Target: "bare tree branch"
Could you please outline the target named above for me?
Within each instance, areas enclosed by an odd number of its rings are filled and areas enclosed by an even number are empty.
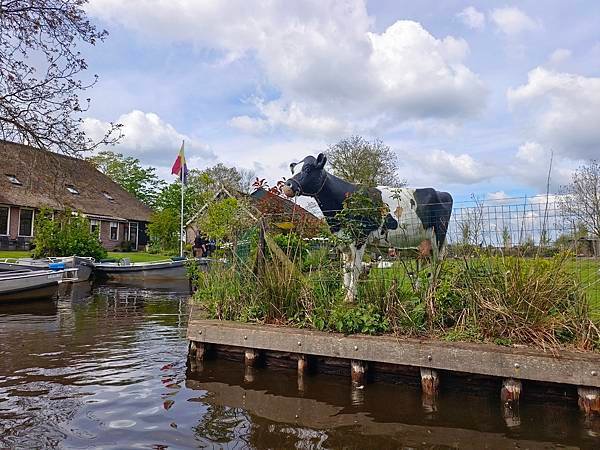
[[[120,125],[112,123],[103,138],[96,142],[87,137],[81,127],[83,120],[82,113],[89,109],[89,98],[81,102],[79,96],[97,82],[98,78],[95,74],[90,82],[84,82],[80,77],[87,68],[87,64],[76,46],[81,42],[91,45],[104,40],[108,33],[104,30],[99,31],[89,21],[83,8],[87,0],[0,0],[0,139],[21,143],[74,155],[101,145],[114,144],[121,136]]]

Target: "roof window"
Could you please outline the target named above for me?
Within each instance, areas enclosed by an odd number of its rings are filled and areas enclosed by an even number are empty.
[[[110,201],[110,202],[114,202],[114,198],[107,192],[106,191],[102,191],[102,193],[106,199]]]
[[[70,185],[66,185],[66,189],[72,194],[77,195],[81,194],[80,193],[75,187],[74,185],[68,184]]]
[[[21,186],[22,184],[18,178],[13,174],[5,174],[8,179],[12,184]]]

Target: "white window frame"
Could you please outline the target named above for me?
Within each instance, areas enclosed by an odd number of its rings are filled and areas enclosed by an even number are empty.
[[[94,232],[93,227],[96,226],[98,235],[100,235],[101,229],[101,221],[97,219],[90,219],[90,232]]]
[[[33,237],[34,235],[35,212],[35,209],[31,208],[19,208],[19,218],[18,233],[18,237]],[[21,232],[21,212],[25,210],[30,211],[32,211],[31,228],[31,234],[29,235],[23,235]]]
[[[129,222],[128,223],[128,230],[127,241],[131,241],[131,229],[132,225],[135,225],[136,231],[135,251],[136,250],[138,250],[139,234],[139,222],[131,221]]]
[[[0,231],[0,236],[10,236],[11,220],[11,210],[12,208],[8,205],[6,205],[0,204],[0,208],[7,208],[8,212],[7,221],[6,233],[1,233]]]
[[[119,222],[109,222],[109,240],[114,241],[118,241],[119,239]],[[116,237],[114,240],[112,237],[112,232],[113,224],[116,225],[117,233]]]

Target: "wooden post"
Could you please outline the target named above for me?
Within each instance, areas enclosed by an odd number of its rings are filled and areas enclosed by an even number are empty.
[[[299,354],[298,356],[297,365],[298,375],[305,375],[308,369],[308,360],[307,356],[303,354]]]
[[[367,363],[363,361],[351,360],[351,378],[353,385],[364,386],[366,379]]]
[[[437,371],[432,369],[424,368],[420,368],[421,380],[421,384],[423,392],[429,396],[437,396],[438,392],[439,384],[439,377]]]
[[[298,376],[297,381],[298,389],[301,393],[305,391],[305,376],[308,370],[308,360],[307,356],[303,354],[299,354],[297,362],[297,372]]]
[[[255,369],[253,366],[247,365],[245,366],[244,381],[246,383],[250,383],[254,382],[255,376]]]
[[[189,347],[189,356],[197,361],[203,361],[206,352],[207,346],[207,344],[201,342],[191,341]]]
[[[257,365],[259,356],[259,352],[257,350],[253,349],[246,349],[245,352],[245,365],[248,367],[254,367]]]
[[[507,426],[512,427],[520,426],[521,423],[519,409],[519,401],[522,388],[522,384],[520,380],[512,379],[505,379],[503,382],[501,392],[501,397],[504,419]]]
[[[578,404],[581,410],[588,416],[595,414],[600,414],[600,389],[592,387],[578,387]]]
[[[436,370],[426,368],[420,368],[422,395],[422,405],[425,412],[430,413],[437,411],[437,400],[439,389],[439,376]]]

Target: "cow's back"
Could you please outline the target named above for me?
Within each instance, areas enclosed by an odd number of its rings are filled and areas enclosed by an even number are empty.
[[[435,231],[436,239],[439,246],[443,244],[446,234],[452,206],[452,197],[447,192],[440,192],[430,188],[419,189],[407,188],[394,188],[382,186],[376,187],[381,192],[383,201],[389,211],[383,230],[385,238],[380,244],[400,248],[417,247],[423,240],[429,238],[431,229]]]

